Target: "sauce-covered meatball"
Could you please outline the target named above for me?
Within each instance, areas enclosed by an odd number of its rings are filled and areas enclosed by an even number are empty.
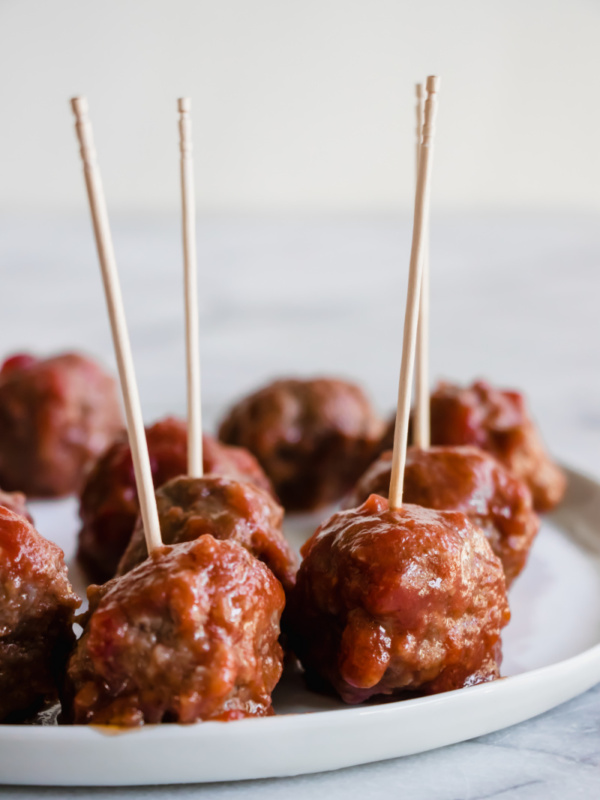
[[[74,639],[72,628],[73,612],[80,603],[68,580],[63,553],[57,546],[43,538],[22,515],[0,505],[0,722],[15,721],[35,710],[45,702],[56,699],[58,682]]]
[[[81,494],[79,511],[82,527],[79,534],[78,559],[94,581],[103,582],[113,577],[133,532],[139,509],[131,451],[127,437],[124,433],[98,460],[89,474]],[[159,421],[146,429],[146,433],[154,486],[159,487],[171,479],[187,472],[187,427],[184,421],[170,417]],[[203,438],[203,465],[205,473],[223,474],[237,479],[249,481],[266,490],[270,490],[271,484],[252,455],[243,449],[224,446],[206,434]]]
[[[34,523],[27,507],[25,494],[18,492],[5,492],[0,489],[0,505],[27,519],[29,522]]]
[[[167,545],[191,541],[204,534],[211,534],[215,539],[236,541],[269,567],[287,591],[293,585],[297,559],[282,533],[283,510],[270,494],[249,483],[240,482],[226,477],[213,475],[200,478],[181,476],[170,481],[157,490],[156,495],[162,540]],[[130,542],[120,563],[117,574],[125,574],[148,557],[142,521],[139,517]]]
[[[393,450],[394,438],[396,419],[396,414],[394,413],[389,419],[379,443],[378,452],[382,453]],[[412,417],[409,423],[408,440],[409,444],[412,440]]]
[[[373,696],[406,692],[434,693],[455,689],[498,678],[501,655],[501,630],[510,618],[502,567],[481,530],[461,512],[431,510],[409,504],[391,511],[386,499],[372,494],[360,508],[336,513],[320,527],[302,549],[303,560],[289,601],[290,643],[303,664],[310,682],[330,684],[347,703],[358,703]]]
[[[373,458],[382,432],[382,422],[376,415],[368,399],[359,387],[345,381],[330,379],[297,380],[287,379],[277,381],[257,391],[234,406],[221,424],[219,435],[222,441],[244,447],[254,454],[271,480],[285,508],[291,510],[310,510],[336,501],[347,492]]]
[[[479,381],[465,388],[441,382],[431,396],[431,444],[448,445],[475,445],[489,452],[529,486],[536,510],[542,512],[549,511],[560,502],[565,492],[566,482],[564,474],[550,458],[544,446],[538,431],[528,413],[523,395],[517,392],[495,389],[486,382]]]
[[[14,356],[6,361],[0,371],[0,484],[7,491],[18,490],[34,497],[50,497],[66,495],[78,490],[82,484],[87,467],[113,440],[122,427],[122,421],[116,383],[96,362],[73,352],[42,360],[27,356]]]
[[[69,662],[64,707],[69,722],[135,726],[147,723],[171,722],[190,723],[200,720],[227,720],[272,714],[271,693],[282,672],[282,651],[278,642],[280,617],[284,604],[284,591],[270,570],[234,541],[218,541],[208,534],[191,542],[160,548],[134,570],[100,587],[93,586],[88,589],[90,608],[83,623],[85,629]]]
[[[524,568],[531,546],[539,528],[539,519],[533,509],[531,495],[527,486],[510,472],[491,455],[475,447],[454,447],[446,446],[426,449],[409,448],[406,462],[403,497],[405,502],[439,510],[456,510],[464,513],[484,531],[493,550],[502,562],[508,586]],[[388,451],[373,463],[359,481],[345,504],[349,508],[358,506],[372,494],[388,497],[391,472],[392,452]]]

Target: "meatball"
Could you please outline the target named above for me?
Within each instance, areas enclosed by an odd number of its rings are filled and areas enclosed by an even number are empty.
[[[502,567],[484,535],[462,512],[429,510],[412,504],[390,511],[387,499],[372,494],[360,508],[336,513],[320,527],[302,549],[303,558],[289,602],[290,643],[303,664],[310,682],[330,685],[346,703],[357,703],[377,695],[411,692],[437,693],[498,678],[501,658],[501,629],[510,619]]]
[[[131,726],[163,722],[191,723],[200,720],[227,720],[272,714],[271,693],[282,673],[282,651],[278,642],[280,617],[284,604],[284,591],[272,572],[235,541],[220,541],[207,534],[193,541],[157,549],[136,569],[100,587],[93,586],[88,589],[90,608],[83,622],[84,630],[68,665],[64,706],[66,718],[72,722]]]
[[[31,523],[34,523],[26,504],[26,499],[25,495],[19,492],[15,492],[9,493],[5,492],[0,489],[0,505],[23,517]]]
[[[108,446],[122,427],[122,421],[116,383],[96,362],[73,352],[42,360],[27,356],[15,356],[7,360],[0,371],[0,483],[6,491],[18,490],[34,497],[52,497],[66,495],[77,491],[81,486],[87,466]]]
[[[291,510],[311,510],[339,500],[351,487],[373,458],[382,432],[382,421],[376,416],[368,399],[359,387],[345,381],[330,379],[297,380],[287,379],[277,381],[257,391],[234,406],[221,424],[219,435],[223,442],[244,446],[254,454],[272,481],[285,508]]]
[[[269,567],[287,591],[293,585],[296,568],[296,558],[282,532],[283,510],[267,492],[253,485],[222,476],[213,475],[201,478],[182,476],[173,479],[157,490],[156,495],[162,540],[167,545],[190,541],[208,533],[218,540],[235,540]],[[128,546],[120,562],[117,574],[124,574],[146,559],[148,554],[141,517],[139,518]]]
[[[393,449],[396,418],[395,412],[390,418],[385,426],[384,431],[379,443],[378,452],[383,453]],[[409,444],[413,440],[412,429],[412,414],[409,422],[408,439]]]
[[[123,434],[100,458],[89,473],[81,494],[79,512],[82,525],[79,535],[78,559],[93,580],[103,582],[114,576],[120,560],[130,540],[139,510],[132,457],[127,435]],[[154,424],[146,429],[146,434],[154,484],[157,488],[171,479],[187,472],[187,427],[184,421],[170,417]],[[252,455],[240,448],[227,447],[205,434],[203,438],[203,464],[205,472],[221,474],[249,481],[266,490],[270,490],[271,484]]]
[[[56,699],[58,682],[74,639],[72,628],[73,613],[79,602],[68,580],[63,553],[57,546],[43,538],[22,515],[0,505],[0,722],[16,721],[34,711],[45,702]]]
[[[465,513],[473,523],[484,531],[494,552],[502,561],[508,587],[525,566],[530,549],[539,528],[539,519],[533,510],[531,494],[527,486],[510,472],[492,456],[476,447],[435,447],[425,450],[414,448],[408,449],[404,480],[404,502],[439,510],[456,510]],[[388,451],[372,464],[359,481],[345,505],[350,508],[360,505],[372,494],[388,497],[391,472],[392,452]]]
[[[431,396],[431,444],[448,445],[473,444],[489,452],[529,486],[536,510],[540,512],[549,511],[561,501],[566,488],[566,479],[564,474],[550,458],[544,446],[538,431],[528,413],[523,395],[515,391],[497,390],[482,380],[467,388],[458,387],[442,381]]]

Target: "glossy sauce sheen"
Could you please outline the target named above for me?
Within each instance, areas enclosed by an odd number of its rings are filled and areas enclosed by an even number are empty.
[[[88,465],[113,441],[123,424],[115,381],[92,360],[74,353],[70,353],[43,360],[24,355],[8,358],[0,372],[0,485],[3,489],[22,491],[33,497],[51,497],[65,495],[79,490]]]
[[[491,455],[475,447],[439,447],[424,450],[408,448],[403,497],[405,502],[439,510],[455,510],[464,512],[474,524],[482,528],[494,552],[502,562],[508,586],[525,567],[532,543],[539,529],[539,519],[533,510],[531,494],[527,486],[510,472]],[[392,452],[386,452],[373,463],[360,480],[345,504],[349,508],[359,506],[373,493],[387,498],[390,484]]]
[[[80,517],[83,524],[79,534],[78,559],[94,581],[103,582],[113,577],[131,537],[139,511],[132,457],[127,437],[124,432],[121,437],[101,456],[88,476],[80,498]],[[158,488],[168,481],[187,472],[187,427],[184,421],[171,417],[159,421],[146,429],[154,486]],[[240,448],[227,447],[206,434],[203,438],[203,464],[205,473],[217,473],[252,482],[267,491],[271,491],[271,484],[252,455]]]
[[[16,721],[46,702],[56,698],[58,682],[74,637],[72,630],[73,613],[80,601],[73,591],[68,580],[63,553],[57,546],[40,536],[27,519],[0,505],[0,722]]]
[[[135,726],[147,723],[170,722],[191,723],[200,720],[228,720],[272,714],[271,693],[282,672],[282,651],[278,641],[280,616],[284,606],[284,590],[269,569],[234,541],[218,541],[208,534],[191,542],[158,549],[136,569],[100,587],[89,588],[90,609],[84,622],[84,632],[69,663],[64,704],[67,718],[72,722]]]
[[[515,391],[498,390],[482,380],[465,389],[448,383],[440,383],[431,396],[431,444],[446,445],[475,445],[489,452],[529,486],[536,510],[542,512],[549,511],[561,501],[566,488],[565,474],[551,461],[538,431],[528,413],[523,396]]]
[[[334,502],[347,492],[374,457],[382,431],[382,424],[362,390],[354,384],[334,379],[319,379],[307,380],[286,379],[276,381],[247,397],[234,406],[221,424],[219,436],[222,441],[244,447],[254,454],[271,480],[284,507],[289,510],[309,510]]]
[[[282,534],[283,509],[267,492],[249,483],[245,483],[221,476],[209,476],[202,478],[178,477],[165,484],[156,493],[162,540],[166,545],[194,540],[207,533],[220,540],[235,540],[270,568],[287,590],[293,585],[296,569],[296,557]],[[119,565],[118,574],[124,574],[148,557],[141,517],[137,524],[127,549]]]
[[[360,508],[336,513],[320,527],[302,549],[303,558],[289,607],[290,641],[313,684],[331,685],[347,703],[358,703],[376,695],[409,692],[432,693],[450,690],[498,678],[501,658],[501,629],[510,619],[502,567],[483,534],[462,512],[435,511],[408,505],[397,511],[389,511],[387,500],[372,494]]]

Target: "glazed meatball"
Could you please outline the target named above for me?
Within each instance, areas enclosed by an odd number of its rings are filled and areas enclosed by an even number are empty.
[[[64,706],[67,719],[73,722],[135,726],[147,723],[171,722],[190,723],[200,720],[227,720],[272,714],[271,693],[282,672],[282,651],[278,642],[280,617],[284,604],[284,591],[270,570],[235,541],[220,541],[207,534],[193,541],[158,549],[134,570],[101,586],[88,588],[90,607],[83,624],[85,629],[69,662]]]
[[[13,492],[9,493],[5,492],[0,489],[0,505],[23,517],[31,523],[34,523],[26,504],[26,499],[25,495],[19,492]]]
[[[497,390],[482,380],[467,388],[458,387],[442,381],[431,396],[431,444],[448,445],[473,444],[489,452],[529,486],[536,510],[540,512],[549,511],[560,502],[565,492],[566,480],[564,473],[551,460],[536,428],[528,413],[523,395],[515,391]]]
[[[78,559],[92,580],[101,583],[113,577],[133,532],[139,509],[132,457],[127,435],[123,434],[98,460],[89,474],[81,494],[79,512],[82,525],[79,535]],[[154,484],[157,488],[171,479],[187,472],[187,427],[184,421],[170,417],[154,424],[146,429],[146,434]],[[252,455],[240,448],[227,447],[205,434],[203,438],[203,464],[205,473],[217,473],[252,482],[263,489],[270,490],[271,484]]]
[[[283,509],[268,493],[249,483],[245,483],[221,476],[214,475],[201,478],[181,476],[170,481],[157,490],[156,495],[162,540],[167,545],[191,541],[204,534],[211,534],[215,539],[236,541],[257,558],[267,565],[288,591],[293,584],[297,565],[294,553],[282,534]],[[124,574],[146,559],[148,554],[141,517],[138,517],[136,527],[118,568],[117,574]]]
[[[235,405],[221,424],[219,435],[223,442],[244,446],[254,454],[272,481],[285,508],[289,510],[311,510],[339,500],[351,487],[373,458],[382,432],[382,422],[375,414],[369,401],[360,388],[345,381],[330,379],[299,380],[287,379],[277,381],[261,389]]]
[[[57,683],[64,668],[69,649],[74,641],[72,618],[79,601],[68,580],[63,553],[57,546],[43,538],[22,515],[0,505],[0,722],[18,721],[48,701],[56,700],[57,694]]]
[[[378,452],[381,454],[385,452],[393,450],[394,438],[396,419],[396,414],[394,413],[389,419],[379,443]],[[412,414],[409,422],[408,443],[412,442]]]
[[[0,484],[7,491],[19,490],[33,497],[52,497],[66,495],[77,491],[82,484],[87,467],[113,440],[122,427],[122,421],[116,383],[97,363],[74,352],[42,360],[25,355],[12,357],[5,362],[0,372]]]
[[[360,508],[336,513],[320,527],[302,549],[303,560],[290,599],[290,642],[305,669],[310,683],[332,686],[346,703],[357,703],[374,696],[407,692],[434,693],[456,689],[498,678],[501,658],[501,629],[510,619],[502,567],[484,535],[462,512],[429,510],[412,504],[390,511],[387,499],[372,494]]]
[[[539,528],[539,519],[533,510],[531,494],[527,486],[510,472],[492,456],[474,447],[448,447],[426,449],[409,448],[405,468],[403,497],[405,502],[438,510],[456,510],[465,513],[473,523],[484,531],[493,550],[502,562],[508,587],[524,568],[531,546]],[[391,473],[392,451],[387,451],[371,465],[360,480],[345,504],[349,508],[358,506],[372,494],[388,497]]]

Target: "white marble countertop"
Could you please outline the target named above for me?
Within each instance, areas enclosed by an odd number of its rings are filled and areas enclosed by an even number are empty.
[[[204,218],[199,227],[204,413],[210,429],[233,398],[275,375],[337,374],[355,378],[369,389],[378,407],[387,413],[395,401],[409,248],[409,221],[390,218],[252,219]],[[432,224],[432,375],[467,382],[478,376],[525,391],[551,450],[561,460],[600,478],[600,228],[595,217],[555,214],[434,216]],[[316,793],[335,798],[387,798],[401,795],[419,800],[469,800],[498,797],[526,800],[600,797],[600,686],[584,695],[532,721],[476,740],[417,756],[315,776],[210,786],[88,790],[3,788],[1,797],[86,798],[303,798]],[[86,350],[113,364],[108,328],[89,223],[83,214],[76,219],[4,216],[0,230],[0,353],[26,348],[46,353],[70,347]],[[177,218],[114,219],[114,233],[145,417],[150,421],[167,412],[184,412],[183,338],[180,238]]]

